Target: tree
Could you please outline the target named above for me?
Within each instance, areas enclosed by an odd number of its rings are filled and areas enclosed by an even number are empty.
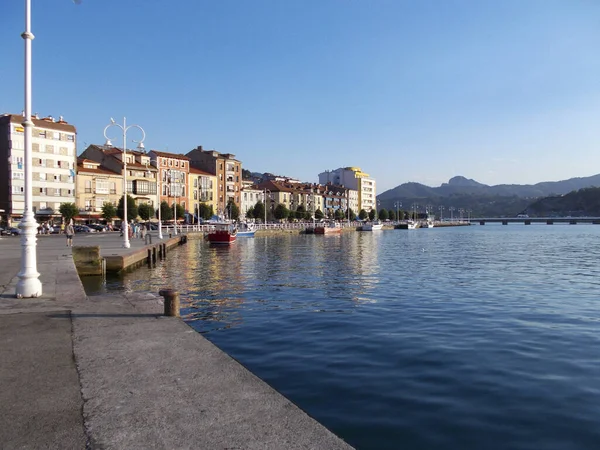
[[[320,208],[316,210],[314,215],[315,217],[315,219],[320,220],[324,218],[324,215]]]
[[[386,209],[383,208],[379,211],[378,215],[379,219],[383,221],[387,220],[388,218],[388,212]]]
[[[176,209],[176,220],[178,221],[184,218],[185,214],[185,210],[182,205],[181,205],[177,203],[176,206],[175,207],[175,202],[173,205]]]
[[[153,216],[155,212],[153,206],[149,204],[145,203],[138,206],[138,213],[142,220],[147,221]]]
[[[68,223],[79,213],[79,210],[77,206],[73,203],[62,203],[59,208],[59,211],[64,218],[65,222]]]
[[[356,215],[354,211],[350,208],[349,209],[347,212],[347,217],[349,217],[349,220],[354,221],[356,217]]]
[[[252,206],[250,206],[247,210],[245,214],[246,219],[253,218],[254,216],[254,207]]]
[[[395,221],[396,219],[396,212],[393,210],[388,210],[388,216],[391,221]]]
[[[368,215],[369,219],[372,221],[376,219],[377,215],[376,211],[375,209],[371,209]]]
[[[138,215],[138,208],[136,204],[134,199],[129,195],[127,195],[127,214],[128,220],[135,219]],[[123,199],[123,195],[119,201],[117,208],[117,216],[122,220],[124,220]]]
[[[295,212],[295,217],[299,219],[304,219],[306,214],[306,211],[303,205],[299,205]]]
[[[363,209],[361,209],[359,213],[359,216],[360,220],[364,220],[368,217],[368,213]]]
[[[108,202],[103,204],[102,209],[102,217],[108,222],[112,222],[113,218],[117,215],[117,210],[114,204]]]
[[[162,220],[172,220],[173,218],[173,211],[172,209],[166,201],[162,201],[160,205],[161,217]]]
[[[265,218],[265,208],[264,204],[260,201],[258,201],[254,207],[253,210],[253,217],[256,219],[264,220]]]
[[[334,218],[337,220],[343,220],[344,218],[344,211],[340,208],[339,208],[335,210],[334,214]]]
[[[238,220],[240,215],[240,211],[238,206],[235,204],[233,200],[229,200],[228,205],[227,203],[227,208],[229,219],[234,220]]]
[[[276,208],[275,209],[274,214],[275,218],[279,220],[287,218],[289,214],[289,210],[282,204],[278,204]]]
[[[304,215],[304,219],[306,220],[310,220],[312,219],[312,215],[311,212],[307,211],[305,211]]]
[[[204,220],[210,220],[211,218],[214,214],[213,206],[205,203],[200,203],[199,206],[198,212],[198,216]]]

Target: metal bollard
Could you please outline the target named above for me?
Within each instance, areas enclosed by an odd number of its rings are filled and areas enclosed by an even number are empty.
[[[163,289],[159,291],[159,295],[164,298],[164,315],[172,317],[180,317],[179,308],[180,303],[178,291],[171,289]]]

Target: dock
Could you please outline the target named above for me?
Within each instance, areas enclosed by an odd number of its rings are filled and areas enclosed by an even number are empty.
[[[0,440],[4,448],[91,449],[234,449],[352,449],[349,445],[177,318],[164,316],[162,300],[157,293],[127,293],[89,297],[85,294],[64,235],[37,236],[38,269],[43,289],[41,298],[16,299],[14,295],[20,263],[20,237],[0,237],[3,270],[0,274],[0,378]],[[119,256],[124,262],[131,253],[149,254],[145,241],[132,239],[130,249],[121,248],[119,233],[91,233],[75,235],[74,246],[99,246],[102,257]]]

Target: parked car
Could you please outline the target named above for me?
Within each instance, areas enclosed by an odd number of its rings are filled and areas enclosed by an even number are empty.
[[[87,233],[96,232],[96,230],[85,225],[75,225],[74,227],[74,231],[77,233]]]
[[[0,235],[6,235],[17,236],[21,234],[20,229],[14,227],[11,227],[7,228],[0,228]]]
[[[99,232],[105,232],[107,231],[107,227],[105,225],[99,224],[89,224],[88,227],[93,229]]]

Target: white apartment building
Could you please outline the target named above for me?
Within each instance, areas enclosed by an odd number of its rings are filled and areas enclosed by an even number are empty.
[[[75,203],[75,172],[77,159],[76,152],[76,128],[61,118],[57,121],[51,116],[41,119],[35,116],[31,118],[34,124],[32,131],[32,208],[38,220],[51,220],[60,217],[59,210],[61,203]],[[4,114],[0,116],[0,172],[8,182],[0,183],[0,210],[4,210],[7,222],[14,225],[22,218],[24,207],[24,138],[23,115]]]
[[[242,180],[241,206],[240,211],[240,218],[242,219],[246,218],[246,214],[249,209],[254,207],[259,201],[265,204],[265,198],[264,200],[265,193],[264,191],[256,187],[252,181]]]
[[[358,199],[350,198],[350,207],[358,214],[362,208],[368,212],[376,208],[376,181],[357,167],[338,168],[332,171],[326,171],[318,175],[320,184],[325,184],[330,183],[334,185],[343,186],[349,189],[357,191]]]

